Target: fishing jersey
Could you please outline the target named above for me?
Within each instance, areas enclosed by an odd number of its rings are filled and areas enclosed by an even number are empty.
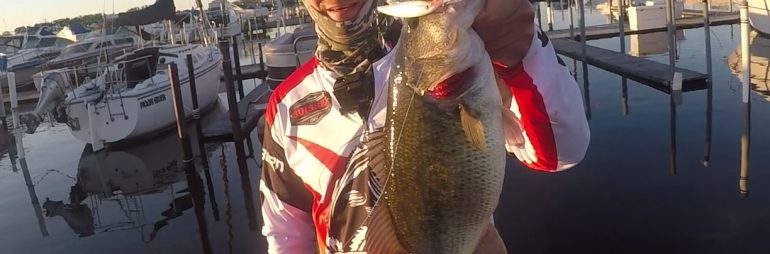
[[[370,172],[372,160],[369,138],[385,126],[388,75],[393,59],[392,51],[373,64],[374,94],[369,115],[365,120],[356,112],[342,113],[333,92],[337,75],[319,66],[316,59],[312,58],[293,73],[272,93],[265,114],[265,134],[262,153],[263,165],[259,187],[262,194],[263,235],[267,238],[269,253],[366,253],[367,219],[382,187],[375,173]],[[517,158],[527,167],[539,171],[554,172],[568,169],[582,160],[588,147],[590,136],[580,91],[564,62],[556,55],[553,47],[543,32],[537,26],[528,52],[518,66],[508,68],[495,63],[495,72],[511,93],[510,107],[504,110],[505,151]]]

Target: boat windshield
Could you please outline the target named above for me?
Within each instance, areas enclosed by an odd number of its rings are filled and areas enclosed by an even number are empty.
[[[73,54],[82,53],[88,51],[93,44],[94,43],[80,43],[78,44],[73,44],[66,47],[65,47],[61,53],[63,55]]]
[[[21,36],[10,36],[8,37],[0,37],[0,53],[12,54],[13,53],[19,50],[22,46],[24,38]]]
[[[28,42],[23,46],[23,49],[50,47],[56,46],[57,47],[63,47],[72,43],[70,40],[56,37],[52,38],[42,38],[42,39],[34,37],[30,37]]]

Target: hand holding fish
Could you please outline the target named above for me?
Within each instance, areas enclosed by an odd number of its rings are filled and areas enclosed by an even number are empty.
[[[473,27],[485,43],[485,47],[493,61],[500,63],[506,66],[516,66],[523,58],[529,49],[534,33],[532,27],[534,23],[534,12],[528,0],[487,0],[484,7],[475,20]]]

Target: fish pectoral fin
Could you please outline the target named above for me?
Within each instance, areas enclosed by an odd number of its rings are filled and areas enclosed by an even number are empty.
[[[366,237],[366,249],[367,253],[382,253],[405,254],[409,253],[399,240],[393,221],[390,209],[383,201],[380,205],[374,208],[371,215]]]
[[[521,121],[507,108],[503,107],[501,110],[505,126],[504,131],[506,142],[508,145],[512,145],[518,147],[523,147],[525,143],[525,139],[523,133]]]
[[[476,248],[473,253],[476,254],[503,254],[507,253],[507,250],[505,244],[497,231],[494,226],[490,223],[485,233],[483,233],[481,238]]]
[[[460,104],[460,118],[463,130],[468,140],[476,149],[480,151],[484,151],[485,145],[485,138],[484,127],[481,121],[476,116],[472,115],[466,107]]]

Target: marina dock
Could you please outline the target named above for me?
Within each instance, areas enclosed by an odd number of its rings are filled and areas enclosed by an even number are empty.
[[[238,101],[237,111],[240,117],[238,119],[241,124],[241,129],[248,133],[255,129],[258,120],[264,113],[266,104],[270,94],[269,90],[267,85],[259,85],[253,90]],[[206,143],[223,142],[233,142],[233,131],[231,127],[231,122],[229,118],[229,112],[224,112],[217,116],[216,120],[203,129],[203,134],[202,141]]]
[[[671,74],[669,65],[660,63],[647,59],[628,55],[621,52],[617,52],[588,45],[586,45],[586,62],[589,64],[634,80],[666,93],[671,93]],[[682,91],[692,91],[705,89],[707,82],[707,75],[694,71],[676,67],[675,71],[682,73]],[[551,40],[557,53],[576,59],[581,59],[581,42],[567,39],[553,39]]]
[[[613,24],[599,25],[587,27],[585,32],[586,36],[586,40],[591,40],[616,37],[620,35],[618,23]],[[736,13],[721,13],[717,12],[710,15],[710,25],[715,26],[720,25],[735,24],[739,23],[739,15]],[[697,17],[689,17],[678,19],[675,22],[677,30],[703,27],[704,23],[702,15]],[[666,27],[638,30],[631,30],[628,25],[628,23],[625,24],[624,32],[626,35],[635,34],[642,34],[666,31]],[[570,38],[570,29],[561,29],[545,32],[550,39],[566,39]],[[580,41],[580,33],[578,28],[575,27],[573,40]]]

